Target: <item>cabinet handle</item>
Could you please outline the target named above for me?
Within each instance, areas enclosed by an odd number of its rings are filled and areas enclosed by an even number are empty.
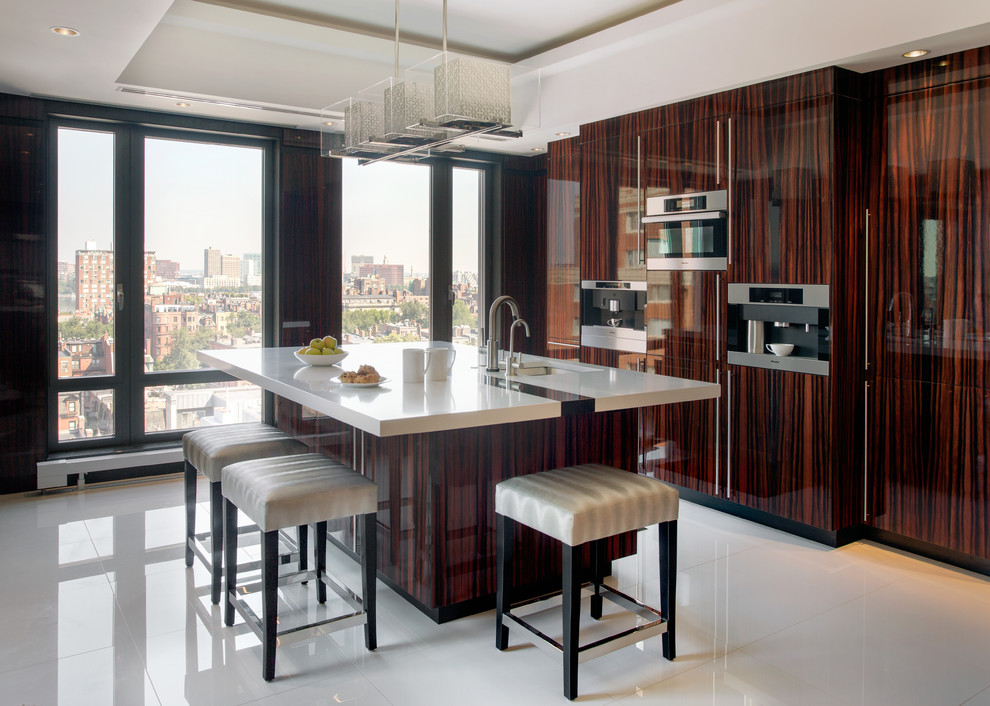
[[[124,310],[124,305],[125,297],[124,293],[123,284],[118,283],[116,287],[116,298],[117,310],[121,312]]]
[[[869,441],[868,437],[869,425],[869,381],[864,382],[864,436],[863,445],[864,455],[863,478],[863,519],[864,523],[868,521],[868,500],[869,478]]]
[[[716,185],[720,185],[720,120],[716,120]]]
[[[642,236],[643,232],[642,211],[641,171],[641,136],[637,135],[637,171],[636,184],[637,206],[637,246],[639,261],[640,265],[646,262],[645,252],[642,246]]]
[[[727,441],[726,445],[727,449],[726,478],[726,495],[727,499],[731,499],[732,495],[731,484],[732,458],[731,454],[732,450],[731,438],[732,428],[731,386],[732,372],[727,370],[726,391],[727,423]]]
[[[721,326],[720,295],[720,275],[716,273],[716,294],[715,298],[716,312],[716,361],[720,361],[720,330]]]
[[[722,493],[719,485],[720,479],[720,438],[721,434],[720,411],[720,405],[718,400],[716,400],[716,426],[715,449],[715,479],[714,483],[716,496]],[[720,370],[716,369],[716,384],[721,384],[720,375]]]
[[[864,235],[865,245],[864,268],[864,353],[863,370],[869,370],[869,340],[871,333],[869,324],[870,318],[869,311],[870,307],[869,292],[869,236],[870,210],[866,208],[865,217],[865,224]]]
[[[733,210],[733,190],[732,167],[733,158],[732,143],[732,118],[730,117],[727,124],[727,171],[728,193],[728,206],[729,214],[727,228],[727,239],[728,265],[732,265],[732,232]]]

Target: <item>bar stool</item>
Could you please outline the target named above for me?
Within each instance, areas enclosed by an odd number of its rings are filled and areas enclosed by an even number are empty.
[[[277,637],[321,625],[333,631],[364,624],[366,649],[376,650],[376,533],[377,487],[374,482],[346,466],[320,454],[305,454],[285,457],[251,460],[229,465],[223,469],[221,484],[224,498],[226,578],[224,623],[233,626],[235,608],[263,643],[263,677],[267,682],[274,678]],[[362,596],[358,597],[340,582],[326,574],[326,545],[328,520],[361,515],[363,550],[361,554]],[[277,586],[308,579],[316,579],[318,603],[325,603],[327,585],[348,604],[353,612],[290,628],[278,629]],[[250,589],[237,586],[237,510],[245,513],[262,531],[262,615],[260,619],[242,598]],[[284,527],[316,524],[316,570],[279,576],[277,569],[278,555],[278,531]]]
[[[219,603],[222,570],[223,514],[221,498],[221,470],[227,465],[251,459],[307,453],[309,449],[306,445],[272,426],[260,423],[210,427],[187,432],[183,437],[186,525],[186,545],[185,564],[191,568],[194,555],[199,558],[211,573],[211,600],[214,605]],[[196,473],[198,469],[210,483],[210,500],[211,532],[197,534],[195,530],[196,486]],[[299,559],[304,568],[306,563],[307,539],[303,527],[298,538]],[[211,552],[208,558],[203,542],[207,536],[211,536]]]
[[[675,610],[678,492],[673,487],[646,477],[603,465],[585,464],[511,478],[496,485],[497,567],[496,646],[501,651],[508,646],[507,618],[549,644],[554,652],[563,656],[563,689],[565,697],[573,700],[577,695],[578,663],[661,633],[663,658],[675,659]],[[562,592],[563,624],[562,644],[543,634],[511,610],[549,597],[512,604],[511,586],[506,577],[510,570],[515,523],[520,523],[562,542]],[[602,583],[606,574],[606,538],[653,524],[658,524],[660,541],[660,611],[652,608]],[[579,641],[581,549],[591,543],[593,593],[590,609],[592,619],[601,619],[603,597],[650,621],[581,647]]]

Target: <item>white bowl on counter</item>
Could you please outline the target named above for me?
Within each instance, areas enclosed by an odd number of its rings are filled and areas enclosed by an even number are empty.
[[[788,356],[793,352],[794,346],[793,344],[785,343],[771,343],[766,346],[767,349],[776,356]]]
[[[347,357],[348,352],[343,352],[338,354],[328,355],[322,355],[302,354],[294,350],[294,356],[301,362],[308,365],[321,366],[325,366],[334,365],[340,362]]]

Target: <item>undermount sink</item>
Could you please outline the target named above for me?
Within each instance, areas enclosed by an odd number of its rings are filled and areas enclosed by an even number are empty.
[[[513,365],[513,374],[518,377],[529,376],[539,376],[563,373],[572,372],[564,369],[549,366],[539,365],[531,365],[520,367]],[[504,363],[500,368],[504,373]]]

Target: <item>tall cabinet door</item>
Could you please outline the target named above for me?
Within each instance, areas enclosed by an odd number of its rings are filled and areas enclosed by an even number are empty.
[[[990,388],[990,301],[986,295],[990,280],[990,129],[990,80],[985,79],[893,96],[886,100],[882,129],[886,155],[879,208],[876,215],[875,242],[870,244],[871,305],[868,323],[875,372],[879,376],[977,388]]]
[[[581,279],[636,281],[643,281],[646,275],[645,252],[640,221],[642,205],[640,188],[640,158],[641,142],[638,136],[630,134],[611,137],[583,144],[581,166]]]
[[[733,168],[730,204],[731,254],[729,274],[733,282],[829,284],[832,276],[832,223],[833,181],[830,176],[832,161],[832,96],[765,107],[740,114],[733,119],[731,141]]]
[[[723,343],[722,327],[721,292],[724,287],[724,277],[721,273],[702,271],[649,271],[647,275],[647,297],[646,308],[648,353],[673,359],[701,361],[713,366],[720,360]]]
[[[640,413],[641,473],[686,488],[711,495],[721,495],[723,482],[721,474],[720,445],[721,424],[720,399],[712,399],[643,408]],[[701,361],[681,360],[659,356],[648,356],[647,362],[650,373],[710,382],[720,382],[718,367]]]
[[[750,507],[827,530],[833,530],[833,491],[831,475],[829,377],[730,365],[722,388],[726,401],[727,447],[726,483],[729,499]]]
[[[545,307],[547,326],[547,354],[552,357],[577,358],[580,339],[580,189],[580,148],[576,137],[559,143],[551,143],[547,166],[547,295]]]
[[[714,118],[667,126],[642,133],[642,157],[641,180],[644,198],[666,195],[708,191],[727,188],[728,174],[727,118]]]

